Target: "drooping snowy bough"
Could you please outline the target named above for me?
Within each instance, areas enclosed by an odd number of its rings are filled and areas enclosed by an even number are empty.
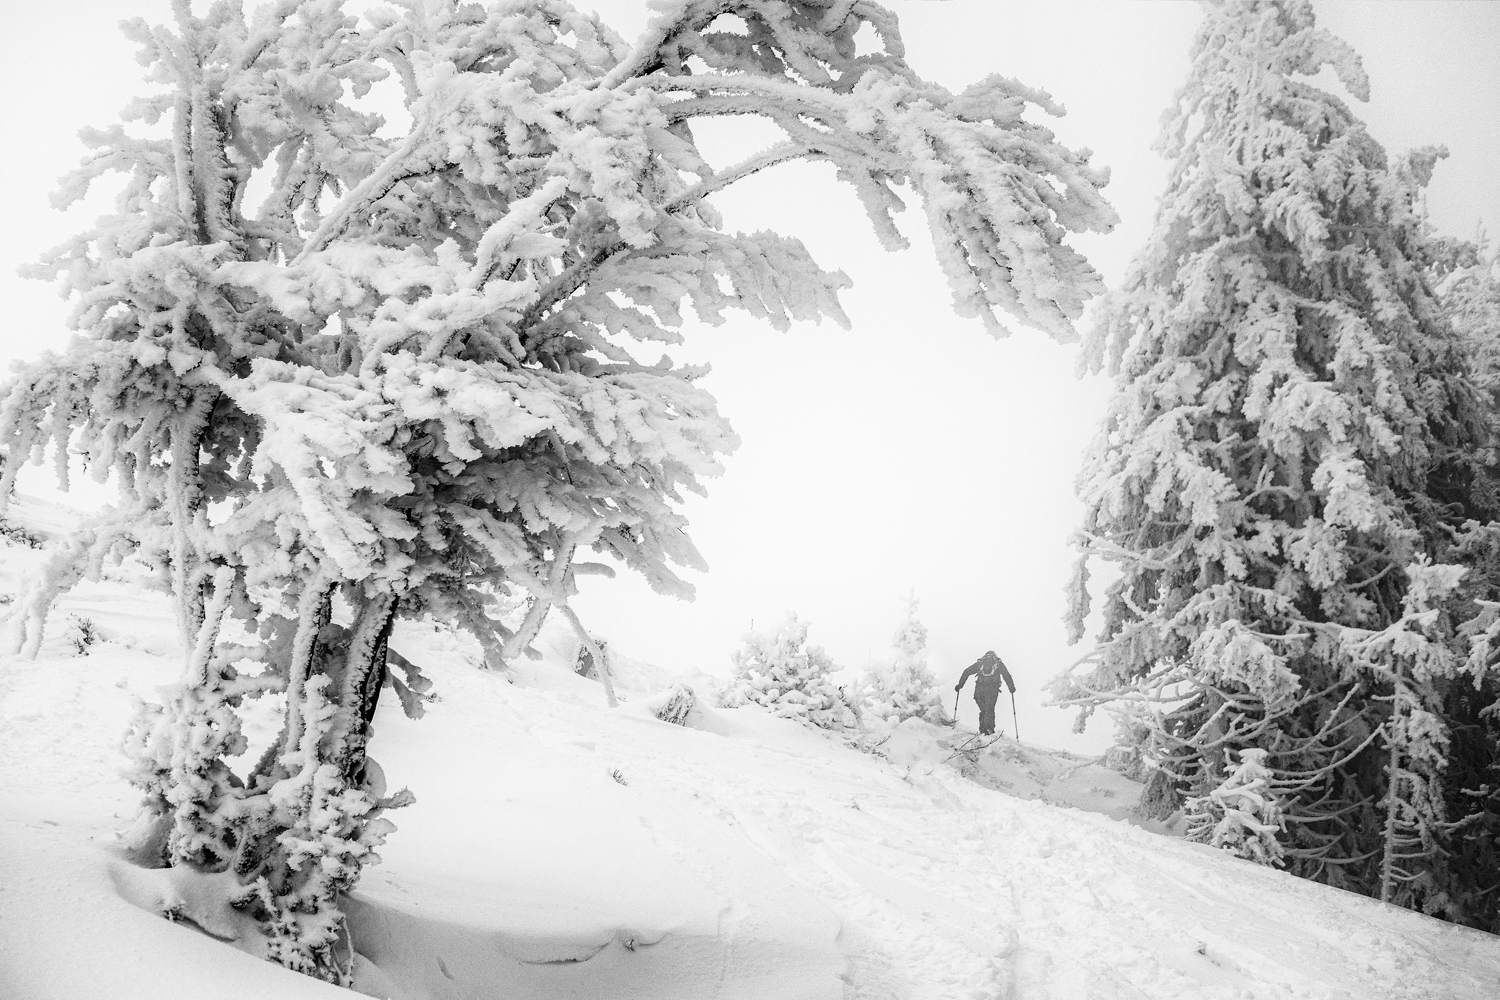
[[[1364,98],[1368,86],[1355,53],[1315,25],[1309,3],[1285,2],[1208,3],[1187,86],[1167,118],[1161,147],[1176,163],[1151,236],[1122,289],[1106,306],[1092,355],[1117,375],[1116,390],[1079,482],[1086,514],[1073,593],[1072,636],[1080,638],[1089,608],[1087,561],[1100,556],[1120,569],[1106,589],[1098,653],[1055,686],[1063,703],[1122,708],[1132,736],[1188,810],[1190,834],[1304,875],[1486,927],[1496,921],[1495,765],[1500,764],[1500,729],[1492,669],[1500,626],[1496,484],[1490,467],[1491,425],[1464,340],[1450,327],[1424,276],[1431,254],[1417,200],[1438,153],[1428,150],[1393,163],[1341,101],[1306,81],[1329,65],[1353,94]]]
[[[635,358],[642,345],[676,342],[684,305],[711,323],[737,308],[776,326],[840,314],[841,275],[820,270],[799,242],[770,233],[724,233],[707,197],[746,176],[789,159],[830,161],[858,194],[884,244],[901,245],[892,217],[903,184],[920,198],[958,309],[999,332],[1002,313],[1063,339],[1098,280],[1064,235],[1113,225],[1100,171],[1022,115],[1031,107],[1060,114],[1047,95],[994,76],[957,95],[919,79],[906,64],[894,15],[867,0],[681,0],[664,4],[635,46],[558,0],[481,4],[420,0],[351,17],[337,0],[278,0],[244,15],[238,3],[218,2],[201,18],[178,2],[175,28],[126,24],[159,91],[128,106],[125,118],[163,126],[160,137],[136,137],[119,127],[87,134],[94,153],[58,196],[65,205],[107,171],[125,175],[117,212],[47,258],[36,274],[62,279],[76,302],[74,344],[27,367],[3,390],[1,506],[21,462],[53,450],[64,482],[70,446],[98,477],[117,475],[122,499],[68,545],[10,627],[17,648],[35,650],[51,596],[128,551],[158,564],[176,602],[189,669],[170,703],[143,711],[129,742],[163,863],[236,873],[276,961],[335,982],[348,982],[351,957],[337,903],[391,827],[378,814],[393,805],[365,748],[384,679],[415,709],[421,700],[391,675],[386,641],[397,616],[435,615],[472,630],[496,668],[525,650],[551,607],[568,616],[577,574],[607,569],[577,559],[590,550],[639,572],[662,594],[691,595],[672,565],[700,566],[676,505],[683,489],[697,491],[736,439],[690,368]],[[710,167],[694,143],[693,122],[716,116],[758,116],[782,128],[784,141],[735,165]],[[236,712],[245,697],[284,696],[284,733],[250,770],[236,774],[228,762],[245,748]],[[392,136],[364,98],[383,79],[399,80],[412,127]],[[530,602],[516,629],[487,612],[522,597]],[[873,30],[875,51],[858,54],[859,30]]]

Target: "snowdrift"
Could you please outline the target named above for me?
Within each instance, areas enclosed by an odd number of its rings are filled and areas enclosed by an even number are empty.
[[[599,684],[575,675],[565,635],[544,635],[541,658],[504,675],[476,670],[474,649],[441,627],[407,625],[392,644],[434,678],[437,697],[420,721],[407,720],[391,698],[381,704],[373,749],[392,787],[411,786],[418,804],[391,814],[399,828],[347,904],[362,994],[400,1000],[491,998],[994,998],[1417,998],[1492,1000],[1500,983],[1500,939],[1316,885],[1122,822],[1140,786],[1088,760],[1006,740],[964,750],[973,735],[913,721],[867,739],[874,753],[753,709],[717,710],[700,700],[681,727],[654,718],[652,691],[665,677],[621,660],[622,707],[607,711]],[[166,606],[128,565],[64,598],[37,660],[0,659],[0,996],[29,999],[330,998],[349,994],[253,958],[254,936],[234,914],[215,910],[211,885],[129,864],[112,836],[131,819],[135,795],[118,777],[118,743],[135,696],[150,698],[180,670]],[[11,541],[0,550],[0,590],[11,595],[42,552]],[[88,618],[99,637],[80,652],[69,623]],[[264,733],[275,720],[255,718],[247,730]]]
[[[1032,745],[1004,737],[981,737],[969,730],[934,726],[917,719],[908,719],[893,729],[886,739],[877,738],[875,750],[897,767],[927,775],[944,766],[981,785],[1014,797],[1072,807],[1140,824],[1136,811],[1145,785],[1103,765],[1098,759]],[[1160,829],[1160,824],[1141,824]]]

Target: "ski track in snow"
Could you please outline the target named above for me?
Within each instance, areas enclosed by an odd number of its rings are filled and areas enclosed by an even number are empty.
[[[1095,814],[993,792],[940,763],[954,735],[931,727],[912,729],[934,754],[901,767],[755,709],[695,710],[691,729],[659,723],[637,704],[607,711],[597,684],[572,676],[560,655],[517,667],[515,681],[473,669],[458,640],[432,628],[403,626],[394,644],[433,675],[441,699],[420,722],[402,718],[393,698],[382,701],[372,750],[394,788],[411,785],[419,802],[391,815],[398,827],[349,904],[364,992],[406,1000],[493,997],[790,998],[1029,1000],[1278,998],[1488,1000],[1500,995],[1500,939],[1287,876]],[[0,662],[0,995],[19,998],[260,996],[286,998],[348,996],[245,955],[125,903],[114,887],[156,874],[125,875],[107,849],[108,831],[128,821],[134,796],[119,778],[118,745],[133,694],[149,697],[178,673],[164,602],[128,596],[119,582],[78,591],[53,616],[84,610],[103,626],[107,640],[79,658],[50,639],[40,660]],[[79,964],[77,935],[86,933],[92,962]],[[269,735],[272,720],[255,717],[246,731]]]

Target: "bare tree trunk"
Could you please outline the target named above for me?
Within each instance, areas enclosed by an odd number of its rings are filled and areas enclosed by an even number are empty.
[[[387,589],[367,595],[357,583],[347,590],[354,617],[347,629],[328,624],[334,585],[317,576],[302,594],[289,667],[286,723],[275,758],[252,787],[246,811],[253,818],[233,868],[243,888],[237,901],[268,931],[268,957],[292,969],[341,985],[348,985],[352,959],[341,907],[342,895],[351,889],[389,828],[377,819],[385,809],[410,798],[387,799],[379,783],[367,783],[372,722],[386,668],[387,645],[399,602]]]

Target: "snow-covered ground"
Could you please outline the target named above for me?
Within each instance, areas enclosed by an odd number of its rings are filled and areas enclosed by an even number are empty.
[[[1500,939],[1306,882],[1110,818],[1127,813],[1139,786],[1089,761],[1002,740],[978,753],[958,754],[969,734],[910,722],[868,752],[753,709],[696,708],[685,728],[656,721],[643,702],[668,679],[643,664],[623,663],[621,708],[606,710],[600,686],[569,671],[573,648],[555,633],[544,644],[546,657],[505,676],[474,669],[474,652],[441,628],[404,625],[392,644],[432,675],[440,698],[419,722],[405,719],[392,697],[381,703],[373,749],[392,787],[411,786],[419,802],[392,815],[399,828],[347,904],[363,993],[406,1000],[464,998],[984,998],[1415,998],[1492,1000],[1500,994]],[[273,966],[159,912],[181,902],[219,939],[237,934],[233,914],[203,914],[168,872],[139,870],[114,853],[112,833],[130,818],[136,796],[119,778],[119,740],[135,696],[149,698],[180,669],[165,602],[120,571],[63,599],[38,660],[0,660],[0,997],[26,1000],[334,997],[347,994]],[[0,547],[0,594],[13,593],[40,553],[7,543]],[[75,656],[69,614],[90,618],[104,638]]]

